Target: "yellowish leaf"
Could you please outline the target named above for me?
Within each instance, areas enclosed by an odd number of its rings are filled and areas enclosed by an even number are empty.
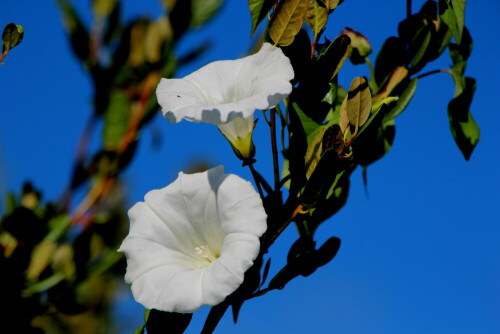
[[[275,45],[283,46],[287,46],[293,43],[295,37],[300,30],[305,19],[310,1],[308,0],[288,0],[284,1],[280,1],[270,20],[269,29],[269,35]]]
[[[348,93],[347,106],[347,115],[349,119],[350,124],[354,126],[355,130],[353,135],[357,133],[359,127],[361,127],[367,120],[370,114],[371,108],[371,95],[366,79],[362,77],[355,77],[351,83],[350,89]]]
[[[323,138],[324,134],[328,127],[322,126],[312,134],[311,133],[312,138],[308,146],[305,156],[305,162],[306,176],[308,180],[319,162],[323,152]]]
[[[349,119],[347,113],[347,102],[348,96],[346,95],[341,105],[340,112],[339,125],[342,132],[343,133],[345,134],[347,129],[349,125]]]
[[[50,262],[56,248],[56,244],[53,242],[42,242],[35,246],[32,252],[30,262],[26,272],[26,277],[31,281],[37,281],[40,275]]]
[[[316,42],[318,35],[325,26],[327,22],[328,18],[328,10],[320,5],[315,1],[310,3],[307,13],[305,21],[310,26],[314,33],[314,42]]]
[[[373,100],[381,100],[390,95],[390,94],[395,87],[408,76],[408,69],[401,66],[397,66],[391,73],[377,94],[373,96]]]

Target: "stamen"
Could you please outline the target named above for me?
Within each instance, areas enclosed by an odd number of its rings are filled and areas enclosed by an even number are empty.
[[[205,258],[211,262],[215,261],[216,259],[212,253],[208,245],[202,245],[194,248],[197,254]]]

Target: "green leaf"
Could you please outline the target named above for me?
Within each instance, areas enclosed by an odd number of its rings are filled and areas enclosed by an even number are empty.
[[[6,216],[11,214],[18,205],[18,202],[14,193],[10,192],[8,193],[7,194],[5,200],[5,208],[4,206],[5,211],[4,212]]]
[[[457,43],[460,44],[462,39],[462,35],[464,27],[465,21],[465,10],[466,0],[439,0],[440,13],[440,17],[443,22],[449,27]]]
[[[275,45],[283,46],[287,46],[291,44],[300,30],[305,19],[310,1],[308,0],[288,0],[286,1],[280,1],[270,20],[268,31],[270,37]]]
[[[223,3],[223,0],[189,0],[192,2],[191,11],[192,9],[192,14],[190,22],[190,27],[193,28],[199,27],[205,24],[212,19],[215,15],[220,9]],[[180,1],[188,1],[186,0],[177,0]]]
[[[273,6],[275,0],[248,0],[248,5],[252,21],[251,34],[252,37],[255,31],[259,25],[266,16]]]
[[[7,51],[20,44],[23,38],[24,32],[23,28],[21,25],[17,25],[13,23],[8,23],[5,27],[2,34],[2,52],[3,52]]]
[[[370,114],[371,108],[371,96],[369,88],[366,79],[362,77],[357,77],[352,80],[347,98],[346,106],[348,119],[351,125],[355,127],[355,133],[357,133],[358,129],[366,122]]]
[[[143,325],[139,326],[136,330],[134,330],[133,334],[143,334],[146,327],[144,323]]]
[[[314,33],[313,43],[315,43],[320,33],[326,25],[328,18],[328,10],[325,8],[320,6],[317,1],[315,1],[310,3],[307,13],[305,21],[310,26]]]
[[[259,288],[264,284],[267,279],[269,272],[271,264],[271,258],[269,258],[266,263],[263,270],[262,279]]]
[[[318,71],[322,72],[328,76],[329,80],[333,79],[338,73],[342,67],[350,52],[351,46],[351,42],[349,37],[345,35],[340,35],[332,42],[328,46],[318,57]]]
[[[417,72],[424,67],[427,61],[426,55],[431,41],[432,35],[430,26],[423,26],[416,34],[410,44],[409,50],[410,56],[412,60],[409,66],[410,72],[413,73]]]
[[[117,4],[117,0],[92,0],[92,8],[95,15],[106,17],[112,13]]]
[[[461,43],[462,35],[463,30],[465,21],[465,10],[466,0],[451,0],[452,7],[455,14],[457,25],[458,35],[458,39],[456,36],[455,38],[458,43]]]
[[[48,225],[50,229],[46,236],[44,237],[43,242],[54,242],[60,239],[69,228],[71,224],[71,220],[69,216],[65,214],[60,215],[53,218],[49,221]]]
[[[379,85],[386,80],[387,76],[398,66],[404,66],[406,62],[407,53],[406,46],[404,42],[401,38],[395,37],[389,37],[383,44],[376,58],[375,67],[375,79],[377,84]]]
[[[315,121],[304,113],[300,107],[296,102],[293,102],[292,104],[295,111],[299,118],[304,131],[305,137],[307,138],[318,128],[320,124]]]
[[[467,77],[463,78],[455,75],[453,77],[456,86],[455,97],[448,105],[448,113],[451,131],[457,145],[466,159],[468,161],[472,153],[480,138],[480,131],[479,127],[473,118],[469,110],[476,87],[476,81],[472,78]]]
[[[90,57],[91,55],[89,46],[90,42],[89,34],[75,10],[71,3],[66,0],[56,0],[62,12],[64,20],[66,30],[70,36],[70,40],[73,51],[75,55],[82,61],[83,61],[85,66],[91,65],[91,61]]]
[[[57,272],[52,275],[44,279],[33,284],[29,284],[26,289],[22,293],[23,297],[31,296],[32,294],[39,293],[45,291],[46,291],[65,279],[65,275],[61,272]]]
[[[330,13],[339,5],[343,2],[345,1],[343,0],[318,0],[316,1],[320,4],[319,5],[327,9],[329,12]]]
[[[385,119],[393,119],[403,112],[409,104],[415,93],[418,81],[417,76],[410,81],[398,100],[395,106],[390,110]]]
[[[230,304],[226,300],[221,303],[211,308],[201,332],[201,334],[209,334],[213,333],[218,324],[220,320],[223,316]]]
[[[459,76],[463,76],[466,66],[467,61],[470,56],[472,49],[472,37],[466,27],[463,32],[462,41],[459,45],[452,43],[449,46],[450,56],[453,62],[452,71]]]
[[[331,237],[317,250],[316,255],[316,264],[318,267],[323,266],[330,262],[337,254],[340,248],[341,244],[341,240],[336,237]]]
[[[111,94],[109,105],[104,115],[104,123],[102,137],[104,148],[112,151],[117,149],[127,129],[130,116],[130,107],[129,100],[125,93],[116,89]]]

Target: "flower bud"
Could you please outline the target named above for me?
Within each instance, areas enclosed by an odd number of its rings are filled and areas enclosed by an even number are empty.
[[[220,131],[228,141],[236,155],[239,159],[244,160],[252,159],[255,155],[255,149],[252,138],[253,131],[255,124],[252,116],[247,117],[236,117],[226,123],[217,125]]]
[[[360,33],[350,28],[346,27],[346,29],[341,33],[350,37],[351,41],[352,51],[350,58],[353,64],[359,64],[365,62],[364,58],[368,56],[372,51],[370,42]]]

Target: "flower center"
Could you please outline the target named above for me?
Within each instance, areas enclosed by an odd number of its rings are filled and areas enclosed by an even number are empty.
[[[216,260],[216,255],[215,257],[208,245],[200,245],[202,246],[195,247],[195,249],[196,253],[206,259],[210,262],[212,262]]]

